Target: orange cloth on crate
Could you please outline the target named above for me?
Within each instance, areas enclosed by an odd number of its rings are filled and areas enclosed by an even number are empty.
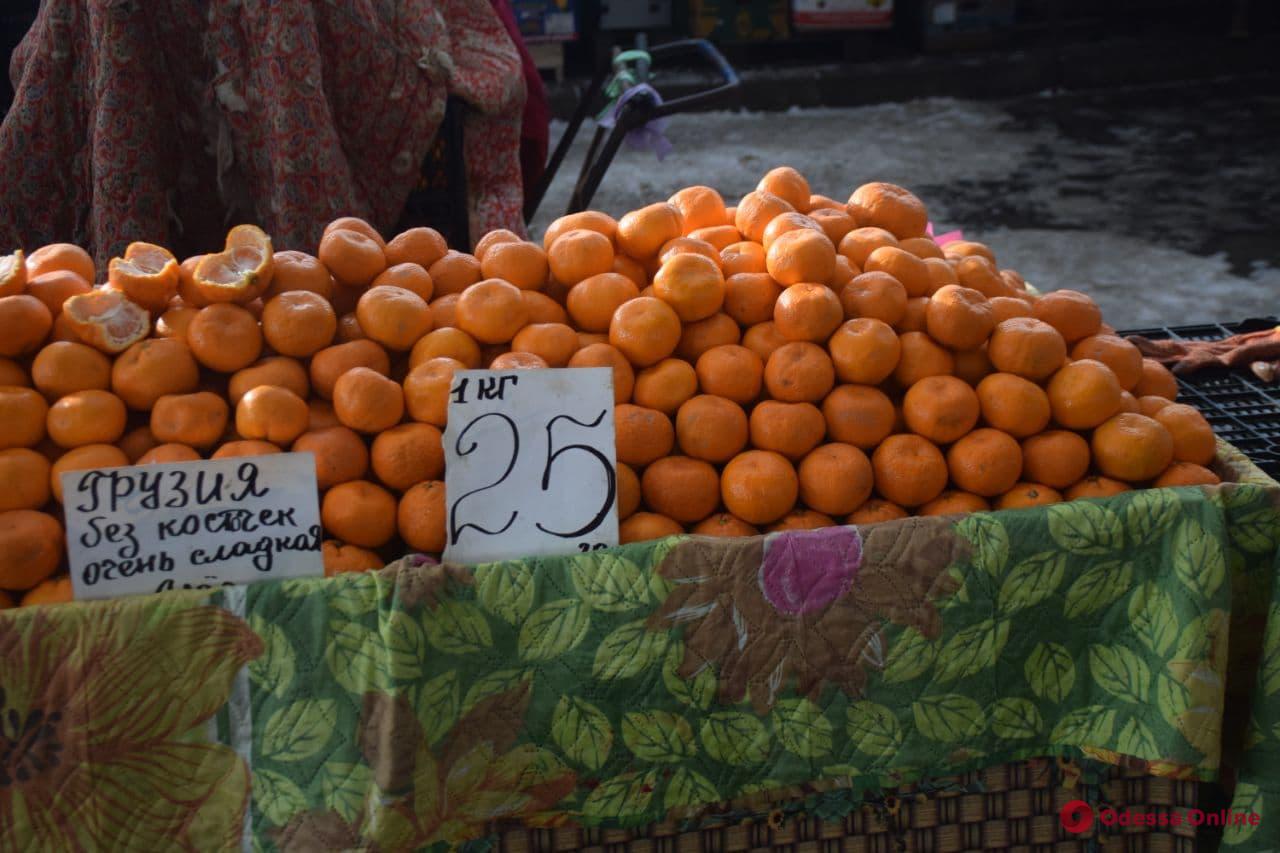
[[[132,240],[156,241],[184,255],[217,247],[228,225],[253,221],[273,236],[276,247],[314,251],[325,223],[341,215],[360,215],[385,231],[395,224],[443,117],[447,95],[468,102],[465,128],[470,227],[473,234],[499,228],[523,231],[519,148],[525,93],[519,54],[489,0],[280,0],[266,5],[225,0],[49,0],[11,60],[16,102],[0,128],[0,244],[32,248],[58,240],[88,246],[102,268]]]
[[[1280,359],[1280,325],[1275,328],[1237,335],[1214,341],[1151,340],[1140,336],[1131,336],[1127,339],[1135,344],[1144,355],[1166,365],[1176,374],[1188,374],[1207,367],[1247,367],[1254,362]]]

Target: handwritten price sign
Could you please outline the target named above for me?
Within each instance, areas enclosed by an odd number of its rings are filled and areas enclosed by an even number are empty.
[[[74,596],[79,600],[179,589],[210,588],[267,579],[322,575],[321,532],[313,455],[291,454],[67,472],[62,475],[68,547]]]
[[[455,373],[445,434],[447,515],[445,559],[465,564],[599,549],[617,545],[615,438],[611,371],[608,367],[501,371],[472,370]]]

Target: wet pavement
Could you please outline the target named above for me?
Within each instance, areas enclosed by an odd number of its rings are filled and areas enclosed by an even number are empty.
[[[993,247],[1002,266],[1015,267],[1040,289],[1071,287],[1093,294],[1114,326],[1133,327],[1225,320],[1280,312],[1280,87],[1273,78],[1247,78],[1177,86],[1036,95],[997,102],[938,98],[847,108],[794,109],[784,112],[720,112],[674,116],[666,130],[675,151],[660,164],[651,152],[621,150],[590,206],[618,215],[695,182],[713,185],[731,200],[750,190],[767,169],[785,163],[803,171],[815,191],[843,200],[862,181],[887,180],[908,186],[925,200],[938,229],[958,228]],[[591,132],[582,133],[534,222],[535,234],[563,210]]]

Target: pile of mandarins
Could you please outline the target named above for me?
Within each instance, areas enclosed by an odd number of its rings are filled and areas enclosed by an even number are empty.
[[[895,184],[866,183],[844,203],[814,194],[798,171],[774,169],[732,208],[711,188],[695,186],[617,219],[595,211],[564,216],[550,225],[540,246],[505,230],[488,233],[470,254],[450,249],[435,230],[415,227],[387,241],[363,220],[345,217],[328,225],[316,255],[274,250],[267,235],[251,225],[233,228],[222,251],[179,261],[159,246],[136,242],[110,264],[103,286],[87,253],[66,243],[0,258],[0,590],[0,605],[65,600],[59,474],[68,470],[297,451],[315,454],[328,573],[375,568],[400,549],[441,552],[444,542],[443,430],[452,373],[460,368],[610,367],[615,381],[620,534],[624,542],[683,532],[726,536],[1041,504],[1114,494],[1134,487],[1215,483],[1213,430],[1195,409],[1177,403],[1174,377],[1104,325],[1096,304],[1070,289],[1036,295],[982,243],[934,243],[922,201]]]

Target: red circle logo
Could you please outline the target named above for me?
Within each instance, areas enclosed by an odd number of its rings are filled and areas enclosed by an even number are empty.
[[[1079,834],[1087,832],[1092,826],[1094,819],[1093,810],[1087,802],[1080,800],[1072,800],[1065,804],[1060,813],[1060,819],[1065,830],[1071,833]]]

